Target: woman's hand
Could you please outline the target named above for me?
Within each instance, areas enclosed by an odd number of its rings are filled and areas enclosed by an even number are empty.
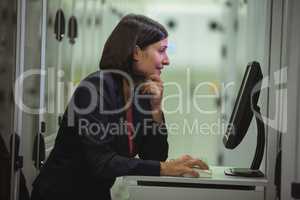
[[[149,77],[147,81],[143,83],[141,93],[143,94],[147,94],[151,95],[150,100],[151,108],[153,112],[153,119],[156,121],[161,122],[162,120],[162,111],[161,104],[163,96],[163,82],[160,77],[159,75],[154,74]]]
[[[188,155],[185,155],[177,159],[164,162],[161,162],[161,168],[160,175],[165,176],[183,176],[184,174],[188,174],[192,176],[193,177],[198,177],[199,175],[196,171],[191,168],[208,169],[209,169],[208,165],[206,163],[199,159],[195,159]]]
[[[150,76],[149,77],[147,81],[143,83],[142,90],[142,94],[150,94],[152,98],[151,97],[150,101],[152,108],[153,111],[159,110],[161,109],[161,105],[163,94],[163,82],[160,77],[159,75],[154,74]]]

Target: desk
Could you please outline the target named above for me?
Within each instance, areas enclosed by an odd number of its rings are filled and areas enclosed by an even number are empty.
[[[263,200],[265,188],[267,184],[267,178],[248,178],[225,176],[224,171],[225,167],[211,167],[213,173],[211,178],[189,178],[181,177],[159,176],[128,176],[124,177],[124,180],[127,185],[130,197],[130,200],[175,200],[173,199],[196,200],[202,199],[209,200],[254,200]]]

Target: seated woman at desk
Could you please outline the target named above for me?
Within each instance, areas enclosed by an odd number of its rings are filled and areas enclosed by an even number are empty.
[[[43,199],[55,200],[64,199],[97,199],[106,200],[110,199],[110,189],[114,182],[116,177],[128,175],[159,176],[181,176],[188,173],[195,177],[199,174],[191,168],[196,165],[206,170],[207,166],[204,162],[187,155],[175,160],[167,161],[168,151],[167,132],[161,107],[163,92],[163,83],[160,77],[160,73],[164,66],[170,63],[166,52],[168,44],[168,33],[162,25],[155,21],[144,16],[131,14],[124,17],[114,29],[105,44],[100,64],[100,71],[93,73],[83,80],[75,91],[64,114],[57,136],[54,148],[33,184],[32,200]]]

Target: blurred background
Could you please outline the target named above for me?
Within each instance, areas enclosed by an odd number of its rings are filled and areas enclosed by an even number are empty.
[[[35,153],[33,146],[37,138],[37,133],[41,131],[41,123],[46,124],[46,130],[42,134],[45,139],[46,151],[46,157],[52,149],[59,124],[60,118],[77,84],[88,74],[97,70],[103,46],[110,33],[122,17],[128,13],[143,14],[156,20],[165,26],[169,33],[169,45],[168,52],[171,64],[165,68],[162,74],[162,78],[166,84],[164,106],[166,120],[169,127],[169,135],[168,139],[170,147],[169,158],[176,158],[184,154],[188,154],[205,160],[209,165],[218,166],[226,166],[249,167],[253,158],[256,141],[256,127],[253,123],[247,136],[237,148],[231,151],[225,149],[222,140],[247,63],[254,60],[263,64],[266,58],[264,55],[266,43],[266,0],[91,0],[27,0],[25,20],[26,24],[24,71],[31,69],[45,69],[45,75],[41,77],[37,75],[28,77],[24,83],[24,104],[32,108],[37,108],[44,104],[49,112],[43,115],[23,114],[23,124],[21,128],[23,136],[21,150],[24,156],[24,172],[29,190],[32,182],[38,171],[39,166],[34,166],[32,160]],[[112,191],[113,199],[128,199],[122,180],[118,179]],[[12,5],[4,1],[0,5],[8,10]],[[8,123],[4,120],[10,120],[1,115],[3,129]],[[7,144],[9,139],[4,133],[4,137]]]

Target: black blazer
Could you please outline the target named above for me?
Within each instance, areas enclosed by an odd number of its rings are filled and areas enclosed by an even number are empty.
[[[125,111],[117,113],[106,113],[103,111],[111,111],[122,108],[124,104],[122,89],[122,81],[118,76],[97,71],[83,80],[75,91],[64,114],[56,139],[54,147],[50,155],[33,184],[34,190],[44,199],[58,200],[59,199],[110,199],[110,189],[114,182],[117,176],[132,175],[159,176],[160,172],[160,161],[167,160],[168,152],[167,131],[164,123],[160,124],[153,121],[151,114],[141,112],[139,108],[150,111],[150,105],[148,99],[142,98],[134,97],[133,112],[134,117],[133,122],[136,129],[134,140],[134,147],[135,151],[134,155],[129,155],[128,146],[128,138],[126,130],[126,116]],[[137,153],[140,159],[134,157]]]

